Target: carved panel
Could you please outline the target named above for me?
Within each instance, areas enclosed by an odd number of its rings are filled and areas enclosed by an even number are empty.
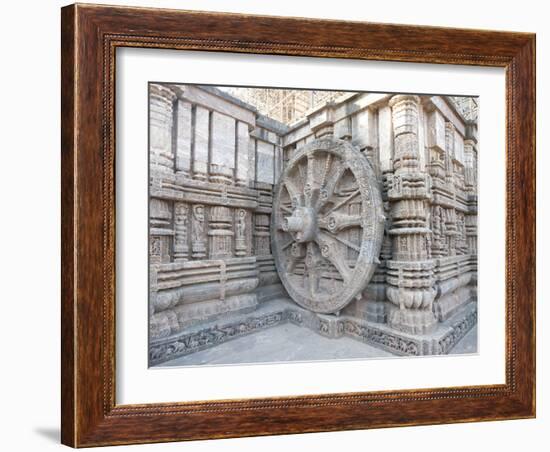
[[[233,247],[232,243],[234,233],[231,229],[233,220],[231,209],[227,207],[219,206],[214,206],[210,208],[210,218],[208,235],[209,237],[209,259],[217,259],[232,257]]]
[[[270,224],[270,216],[266,214],[256,214],[255,217],[254,245],[254,250],[256,255],[258,256],[271,254],[270,243],[270,234],[269,230]]]
[[[150,165],[162,171],[172,171],[174,167],[174,157],[172,147],[173,106],[176,96],[170,88],[157,84],[150,84],[150,91],[149,126],[150,136]]]
[[[189,206],[184,203],[176,202],[174,206],[174,225],[175,229],[174,244],[174,260],[186,260],[189,256],[188,234],[189,212]]]

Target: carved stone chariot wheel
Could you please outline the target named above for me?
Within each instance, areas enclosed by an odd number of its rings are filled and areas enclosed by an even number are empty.
[[[360,296],[373,274],[378,261],[384,228],[384,218],[380,193],[374,173],[366,157],[352,143],[330,137],[317,139],[301,148],[288,163],[275,188],[274,193],[271,233],[272,250],[280,279],[291,298],[304,308],[321,313],[337,313],[356,297]]]

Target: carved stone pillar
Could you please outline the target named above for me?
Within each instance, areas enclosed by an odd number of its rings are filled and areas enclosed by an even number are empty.
[[[467,244],[466,227],[465,216],[463,212],[457,212],[457,239],[455,243],[456,249],[456,254],[462,255],[467,254]]]
[[[205,234],[205,209],[203,205],[193,205],[192,228],[192,257],[195,259],[202,259],[206,257]]]
[[[270,216],[266,214],[256,214],[255,216],[254,245],[255,253],[257,256],[270,254]]]
[[[256,163],[257,165],[256,159],[257,143],[256,139],[250,136],[248,143],[248,181],[247,186],[251,188],[255,188],[255,185],[257,178]]]
[[[451,122],[447,122],[445,130],[446,134],[445,166],[446,176],[446,188],[455,199],[456,197],[456,181],[454,164],[455,156],[455,127]],[[452,256],[456,255],[456,242],[458,231],[455,208],[443,208],[444,227],[444,231],[446,242],[446,249],[445,255]]]
[[[465,215],[465,224],[467,247],[467,253],[471,255],[477,256],[477,214]],[[472,209],[478,206],[470,206]]]
[[[426,107],[431,110],[427,115],[427,123],[428,163],[428,171],[432,178],[432,181],[443,183],[445,182],[446,170],[445,150],[446,146],[446,130],[445,119],[439,111],[429,102]]]
[[[214,206],[210,208],[210,218],[208,235],[209,237],[209,259],[220,259],[232,257],[232,238],[234,234],[231,229],[233,220],[230,207]]]
[[[175,168],[177,172],[189,178],[191,169],[191,151],[192,115],[192,107],[190,103],[180,99],[177,102],[176,116],[177,120],[176,127],[177,133],[176,138],[175,161]]]
[[[151,337],[170,334],[171,329],[174,324],[174,316],[168,311],[160,315],[156,315],[159,311],[158,307],[159,285],[159,274],[163,265],[171,261],[171,244],[173,239],[172,218],[172,212],[171,205],[168,201],[154,198],[150,199],[149,260],[149,312],[151,316],[149,325]]]
[[[276,184],[281,175],[283,168],[283,153],[282,148],[279,144],[274,147],[274,181]],[[281,142],[280,138],[277,138],[278,141]]]
[[[187,260],[189,256],[188,241],[189,206],[186,203],[176,202],[174,208],[174,228],[175,232],[174,241],[174,257],[175,261],[180,261]]]
[[[150,84],[150,108],[149,112],[150,142],[150,163],[151,169],[166,171],[174,171],[174,158],[172,146],[173,110],[174,101],[176,100],[176,95],[167,87],[155,84]]]
[[[382,194],[384,213],[386,219],[380,255],[380,261],[372,280],[364,293],[366,316],[367,320],[379,323],[387,323],[389,308],[394,305],[387,298],[387,280],[388,269],[387,264],[392,258],[392,237],[390,233],[392,221],[390,203],[388,199],[388,192],[392,185],[393,173],[394,138],[392,120],[392,111],[390,106],[386,105],[378,107],[376,120],[367,115],[371,128],[376,126],[376,134],[370,133],[366,135],[368,139],[365,145],[377,148],[377,156],[371,157],[376,163],[374,167],[382,188]]]
[[[235,173],[236,171],[236,185],[247,187],[250,180],[249,173],[250,163],[249,165],[250,139],[249,125],[238,120],[236,128],[236,150],[237,156]]]
[[[475,188],[477,185],[477,153],[474,142],[471,140],[465,140],[464,146],[465,152],[465,188],[468,194],[475,195],[476,193]]]
[[[211,138],[212,142],[210,146],[211,158],[209,173],[209,180],[215,183],[230,184],[234,183],[235,158],[237,139],[236,141],[235,121],[232,117],[213,111],[211,118]]]
[[[195,106],[192,118],[193,138],[193,143],[192,147],[193,151],[193,157],[192,166],[193,178],[198,180],[205,181],[208,177],[208,168],[210,137],[210,112],[204,107],[198,105]]]
[[[161,261],[161,246],[160,237],[157,235],[150,235],[149,240],[149,302],[148,306],[150,315],[154,315],[155,311],[156,300],[158,289],[158,277]],[[157,333],[156,331],[152,331],[152,333]]]
[[[465,186],[468,202],[468,210],[465,217],[468,254],[477,256],[477,174],[478,166],[477,143],[477,122],[471,121],[466,124],[466,138],[464,142],[465,162]]]
[[[328,137],[334,135],[334,106],[332,103],[328,103],[320,110],[319,110],[309,117],[310,125],[311,129],[314,134],[316,138]]]
[[[172,220],[173,222],[172,202],[163,199],[151,198],[149,206],[150,212],[149,224],[150,226],[149,232],[151,237],[153,248],[158,256],[162,263],[170,262],[172,258],[172,242],[174,233]]]
[[[381,176],[381,173],[378,144],[378,131],[376,110],[370,107],[355,114],[351,117],[352,139],[352,143],[358,146],[363,154],[366,156],[374,171],[378,178]]]
[[[450,186],[454,186],[454,168],[453,161],[455,157],[455,126],[450,122],[446,122],[445,127],[445,163],[446,181]]]
[[[442,207],[438,205],[433,205],[431,215],[431,253],[434,258],[445,256],[447,253],[447,248],[445,230],[445,223],[443,211]]]
[[[158,235],[151,235],[150,238],[150,244],[149,242],[150,248],[149,253],[150,261],[150,265],[153,267],[161,263],[161,248],[162,250],[161,241],[161,237]],[[156,283],[156,278],[155,281]]]
[[[430,191],[430,179],[425,169],[420,167],[418,139],[418,121],[419,97],[411,95],[396,95],[390,101],[394,130],[394,175],[388,196],[391,206],[392,225],[389,232],[392,237],[392,260],[387,262],[387,296],[394,306],[389,310],[388,323],[394,329],[415,334],[427,333],[435,328],[437,320],[432,311],[432,306],[436,291],[434,287],[434,263],[430,258],[430,230],[428,226]]]

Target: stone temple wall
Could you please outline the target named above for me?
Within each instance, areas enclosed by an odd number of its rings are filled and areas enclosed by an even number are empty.
[[[437,322],[443,322],[477,297],[477,124],[462,117],[447,97],[358,93],[349,93],[309,114],[283,136],[284,162],[288,161],[296,150],[319,135],[322,127],[330,127],[335,138],[347,140],[358,147],[370,162],[377,176],[382,193],[386,220],[385,233],[377,271],[360,298],[346,307],[345,314],[377,323],[388,324],[392,329],[412,334],[425,334],[435,330]],[[358,238],[350,236],[346,239],[353,243]]]
[[[281,133],[287,130],[285,126],[260,115],[251,107],[214,88],[186,85],[150,84],[150,202],[149,211],[150,233],[150,336],[152,340],[177,334],[192,325],[231,312],[249,312],[255,310],[260,303],[282,293],[270,248],[270,221],[273,185],[281,170]]]
[[[290,127],[259,114],[255,108],[215,88],[190,85],[150,84],[150,210],[150,362],[155,363],[213,345],[241,334],[286,321],[303,324],[335,338],[344,334],[404,354],[446,353],[476,323],[477,279],[477,123],[465,120],[446,97],[360,93],[349,93],[307,113],[303,119]],[[270,228],[273,186],[295,151],[327,130],[336,138],[350,141],[367,157],[380,184],[386,219],[384,237],[377,270],[362,294],[336,316],[320,316],[294,309],[294,303],[286,304],[283,310],[267,312],[268,301],[286,296],[276,271],[270,247]],[[226,318],[238,319],[228,327],[212,326],[213,321]],[[403,350],[403,336],[413,346],[414,353]],[[349,243],[360,240],[350,231]]]

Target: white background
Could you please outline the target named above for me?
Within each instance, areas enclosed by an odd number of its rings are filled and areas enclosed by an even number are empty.
[[[258,55],[240,55],[203,52],[160,51],[156,49],[122,49],[117,52],[117,119],[117,169],[117,403],[126,404],[366,391],[435,387],[500,384],[505,382],[504,294],[505,158],[505,71],[499,68],[355,61]],[[147,265],[147,161],[148,99],[147,82],[151,80],[281,86],[403,92],[480,95],[479,212],[479,353],[470,355],[321,362],[285,363],[266,365],[147,369]]]
[[[2,367],[0,391],[2,431],[2,449],[39,451],[60,449],[59,440],[59,283],[60,277],[59,254],[59,9],[61,1],[23,1],[3,4],[2,47],[2,107],[0,111],[2,128],[2,168],[1,189],[3,205],[2,226],[2,307]],[[489,447],[497,451],[548,450],[542,443],[550,428],[548,377],[548,335],[541,327],[549,321],[549,309],[544,303],[543,294],[550,289],[542,256],[548,248],[549,215],[543,200],[550,195],[550,178],[538,177],[538,276],[538,363],[538,415],[536,420],[513,421],[269,437],[173,444],[120,447],[114,450],[256,451],[352,449],[427,451],[464,451]],[[300,16],[537,32],[538,128],[538,167],[544,169],[550,164],[547,150],[550,144],[542,124],[549,125],[550,115],[542,107],[550,104],[550,64],[550,33],[547,29],[548,14],[542,2],[533,0],[492,2],[468,1],[445,3],[438,1],[415,2],[395,0],[391,2],[359,2],[351,0],[303,2],[280,0],[276,2],[244,1],[118,1],[119,4]]]

